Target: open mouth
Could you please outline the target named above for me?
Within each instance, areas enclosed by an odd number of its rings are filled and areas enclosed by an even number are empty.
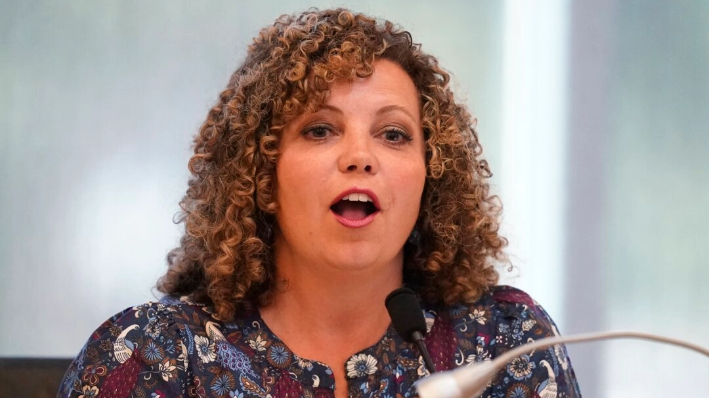
[[[367,194],[353,193],[344,197],[339,201],[332,205],[330,208],[334,213],[346,219],[356,221],[362,220],[379,211]]]

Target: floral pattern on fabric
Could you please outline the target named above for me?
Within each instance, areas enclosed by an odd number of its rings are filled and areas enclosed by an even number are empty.
[[[87,398],[92,397],[138,398],[171,397],[267,398],[294,397],[322,398],[335,396],[333,371],[323,363],[299,357],[268,329],[256,309],[244,314],[234,322],[224,323],[214,318],[209,307],[193,303],[189,298],[166,297],[155,303],[149,303],[127,309],[108,320],[94,332],[66,373],[57,397]],[[518,345],[557,334],[555,326],[544,310],[522,291],[506,286],[494,288],[474,303],[438,308],[423,306],[428,332],[425,342],[438,371],[490,360]],[[429,375],[415,346],[404,342],[391,326],[378,343],[352,356],[344,365],[349,397],[416,397],[414,381]],[[575,398],[580,396],[574,373],[563,345],[516,357],[501,371],[481,396],[489,398],[518,397]]]

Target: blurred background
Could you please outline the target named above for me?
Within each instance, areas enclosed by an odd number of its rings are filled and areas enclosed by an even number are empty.
[[[709,204],[709,2],[648,0],[425,1],[214,1],[207,3],[184,1],[0,1],[0,312],[0,358],[67,358],[75,356],[92,331],[115,312],[155,298],[154,283],[165,270],[165,254],[178,243],[180,228],[171,222],[186,187],[190,141],[255,35],[279,15],[316,7],[344,6],[399,23],[452,73],[454,90],[478,119],[478,131],[494,174],[492,184],[505,205],[504,228],[515,270],[503,273],[503,282],[525,289],[548,310],[564,334],[615,329],[631,329],[678,337],[709,347],[709,212],[704,206]],[[653,397],[706,395],[709,390],[709,361],[695,353],[645,342],[617,341],[568,347],[585,397]]]

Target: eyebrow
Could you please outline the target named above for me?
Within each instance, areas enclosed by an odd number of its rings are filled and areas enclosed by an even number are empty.
[[[379,116],[383,114],[395,111],[401,111],[412,119],[412,121],[417,122],[416,118],[405,108],[399,105],[394,104],[388,105],[383,107],[378,110],[375,115]],[[319,107],[322,109],[329,110],[339,114],[343,114],[342,110],[336,107],[331,105],[324,104]]]
[[[320,110],[324,110],[322,109],[329,110],[335,112],[339,114],[343,114],[342,110],[341,110],[338,108],[330,105],[324,104],[323,104],[319,106]]]
[[[379,109],[376,113],[377,116],[386,113],[396,111],[400,111],[404,113],[410,117],[414,122],[418,123],[418,122],[414,116],[405,108],[401,106],[394,104],[390,105],[388,105],[383,107]]]

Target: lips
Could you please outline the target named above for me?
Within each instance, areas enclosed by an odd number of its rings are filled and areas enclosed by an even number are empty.
[[[371,190],[359,188],[351,188],[341,193],[332,204],[330,208],[337,220],[342,224],[348,227],[361,227],[366,225],[373,221],[375,217],[380,210],[378,198]]]
[[[360,220],[377,211],[377,210],[371,202],[361,202],[342,200],[341,201],[332,206],[331,210],[335,213],[345,218],[353,220]]]

